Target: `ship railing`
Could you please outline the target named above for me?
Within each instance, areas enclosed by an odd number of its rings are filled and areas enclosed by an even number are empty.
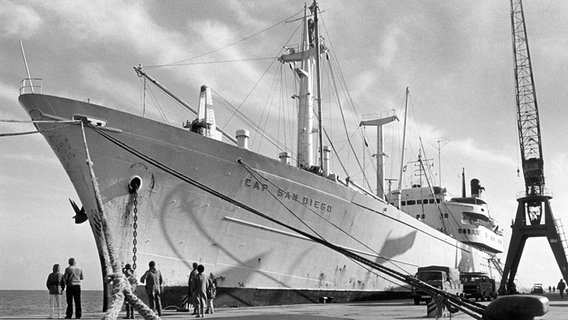
[[[41,94],[42,92],[42,78],[26,78],[20,81],[20,89],[19,91],[20,95],[24,94],[37,93]]]

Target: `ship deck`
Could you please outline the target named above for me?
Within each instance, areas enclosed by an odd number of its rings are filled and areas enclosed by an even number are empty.
[[[409,320],[426,318],[426,304],[415,306],[411,300],[387,300],[374,302],[311,304],[256,307],[220,308],[213,314],[206,314],[204,318],[219,319],[238,319],[271,320],[281,319],[288,320],[296,319],[319,320],[346,319],[362,320],[373,319],[402,319]],[[568,299],[560,300],[559,293],[554,294],[544,294],[550,300],[550,309],[548,313],[534,319],[545,319],[550,320],[565,319],[568,306]],[[181,312],[166,310],[163,314],[162,319],[194,319],[186,312]],[[12,316],[8,317],[0,315],[0,319],[16,319],[20,320],[27,319],[31,320],[40,319],[46,319],[46,315],[24,316]],[[104,313],[84,313],[82,319],[101,319]],[[452,315],[451,319],[474,319],[470,316],[460,312]],[[117,319],[122,319],[126,313],[122,311]],[[144,319],[138,314],[135,319]],[[482,302],[486,305],[490,302]]]

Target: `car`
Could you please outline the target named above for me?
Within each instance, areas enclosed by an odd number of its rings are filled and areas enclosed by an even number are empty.
[[[544,294],[544,290],[542,286],[543,285],[539,283],[535,283],[531,291],[531,294]]]

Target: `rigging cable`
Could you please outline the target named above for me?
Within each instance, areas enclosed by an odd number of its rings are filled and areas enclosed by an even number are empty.
[[[341,66],[335,57],[338,57],[335,53],[334,47],[326,25],[324,19],[323,21],[323,17],[321,20],[325,30],[326,30],[327,38],[326,38],[329,43],[329,45],[333,54],[332,57],[334,57],[333,61],[335,61],[340,78],[342,84],[345,89],[345,93],[347,98],[349,102],[349,106],[351,107],[353,115],[360,114],[356,109],[354,103],[347,85],[347,82],[344,77],[344,73],[342,71]],[[365,138],[361,129],[358,127],[353,133],[357,132],[361,135],[361,139]],[[330,66],[330,70],[332,70],[331,61],[332,60],[328,59]],[[335,87],[337,88],[337,85],[335,83],[335,78],[333,78],[333,82]],[[360,170],[362,165],[359,164]],[[358,122],[356,118],[354,122]],[[369,182],[366,183],[370,186]],[[356,153],[355,156],[356,158]]]
[[[283,49],[281,49],[278,53],[273,59],[273,60],[265,70],[257,81],[253,86],[246,96],[236,109],[235,113],[236,112],[239,111],[242,106],[243,106],[245,102],[249,97],[258,85],[265,75],[275,62],[276,62],[283,51]],[[300,28],[300,24],[296,29],[290,36],[286,42],[287,44],[291,40],[293,36],[297,33]],[[224,126],[222,127],[224,128],[232,118],[234,116],[231,116],[226,122]]]
[[[341,100],[338,94],[337,90],[336,91],[336,97],[338,105],[342,119],[342,123],[345,131],[346,136],[349,137],[348,132],[349,132],[346,123],[345,115],[342,107]],[[348,143],[353,153],[355,159],[360,169],[361,171],[363,167],[354,149],[354,147],[352,143],[350,138],[348,138]],[[337,86],[332,68],[330,67],[330,72],[332,80],[334,84],[334,87],[337,89]],[[370,183],[365,174],[363,174],[363,178],[364,180],[367,184],[370,190],[372,190]]]
[[[176,66],[184,63],[184,62],[192,60],[208,55],[225,49],[247,40],[262,33],[271,29],[281,24],[287,23],[289,19],[293,19],[296,16],[303,12],[303,9],[287,18],[280,21],[266,28],[246,37],[234,42],[227,45],[193,57],[189,58],[170,64],[159,65],[145,66],[146,69],[163,67]]]
[[[277,148],[281,149],[286,150],[292,154],[291,150],[281,143],[278,139],[273,137],[267,132],[259,128],[257,124],[244,114],[241,112],[226,99],[218,92],[214,88],[210,88],[217,96],[221,98],[224,103],[233,110],[233,115],[235,115],[252,128],[254,128],[257,133],[261,135],[270,143]]]

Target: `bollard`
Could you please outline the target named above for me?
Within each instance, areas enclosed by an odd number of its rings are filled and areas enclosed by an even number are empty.
[[[482,319],[485,320],[532,320],[537,316],[541,316],[545,314],[549,311],[549,302],[546,297],[534,295],[512,295],[508,296],[504,296],[500,297],[487,306],[485,310],[485,314]]]

